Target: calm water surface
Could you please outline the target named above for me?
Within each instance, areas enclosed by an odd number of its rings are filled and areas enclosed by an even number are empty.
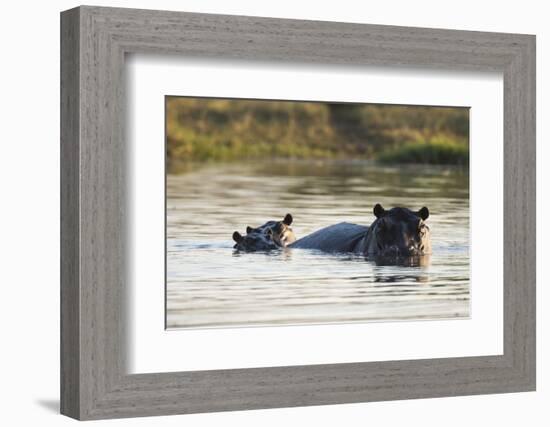
[[[468,317],[470,304],[469,279],[469,188],[467,171],[449,168],[420,166],[383,167],[361,162],[274,162],[270,163],[219,164],[195,166],[181,174],[167,176],[167,328],[221,327],[432,319]],[[280,220],[288,212],[294,216],[293,230],[299,238],[325,226],[344,221],[368,225],[374,220],[372,209],[377,202],[385,207],[402,206],[416,210],[425,205],[431,211],[427,223],[431,229],[433,253],[424,267],[380,266],[359,256],[340,254],[329,254],[303,249],[288,249],[266,253],[235,253],[231,236],[234,230],[245,232],[246,225],[257,226],[272,219]]]

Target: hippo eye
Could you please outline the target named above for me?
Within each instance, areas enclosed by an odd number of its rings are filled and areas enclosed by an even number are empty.
[[[419,224],[418,231],[420,236],[424,236],[426,233],[427,228],[425,224]]]

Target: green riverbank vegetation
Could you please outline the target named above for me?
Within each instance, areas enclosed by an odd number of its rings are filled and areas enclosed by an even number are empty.
[[[281,158],[300,159],[363,159],[386,163],[419,163],[467,166],[469,157],[469,109],[465,108],[307,102],[217,99],[176,97],[166,97],[166,125],[168,170],[173,171],[186,162],[210,162]]]

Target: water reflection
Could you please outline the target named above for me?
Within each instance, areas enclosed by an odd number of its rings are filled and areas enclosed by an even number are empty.
[[[469,222],[468,173],[460,169],[429,167],[380,167],[361,162],[277,162],[264,164],[190,165],[187,173],[167,178],[167,323],[169,327],[208,327],[348,322],[465,317],[469,315]],[[405,206],[415,210],[425,205],[430,209],[429,224],[432,236],[432,255],[406,259],[367,259],[363,256],[350,254],[328,254],[312,250],[287,249],[262,253],[239,253],[234,251],[231,235],[236,229],[244,233],[246,225],[257,226],[290,212],[294,216],[293,230],[299,238],[328,225],[343,221],[368,225],[373,221],[372,208],[376,202],[386,206]]]
[[[402,257],[404,256],[394,257],[385,256],[367,257],[366,259],[374,262],[378,266],[390,266],[413,267],[427,267],[430,263],[431,255],[423,255],[421,256],[412,256]]]

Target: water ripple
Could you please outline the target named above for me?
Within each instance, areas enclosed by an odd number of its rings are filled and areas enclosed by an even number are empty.
[[[469,316],[470,303],[468,175],[462,171],[432,167],[379,167],[359,162],[310,164],[304,162],[295,164],[239,164],[204,166],[184,175],[167,177],[167,323],[169,328],[224,327],[316,323],[335,323],[392,320],[443,319]],[[234,253],[231,237],[234,230],[244,232],[246,225],[257,226],[269,219],[282,218],[288,211],[294,215],[294,231],[300,237],[327,225],[342,221],[368,224],[373,220],[372,209],[375,203],[391,206],[399,205],[417,209],[424,205],[429,207],[433,252],[428,267],[379,266],[359,256],[304,250],[284,250],[267,253]]]

